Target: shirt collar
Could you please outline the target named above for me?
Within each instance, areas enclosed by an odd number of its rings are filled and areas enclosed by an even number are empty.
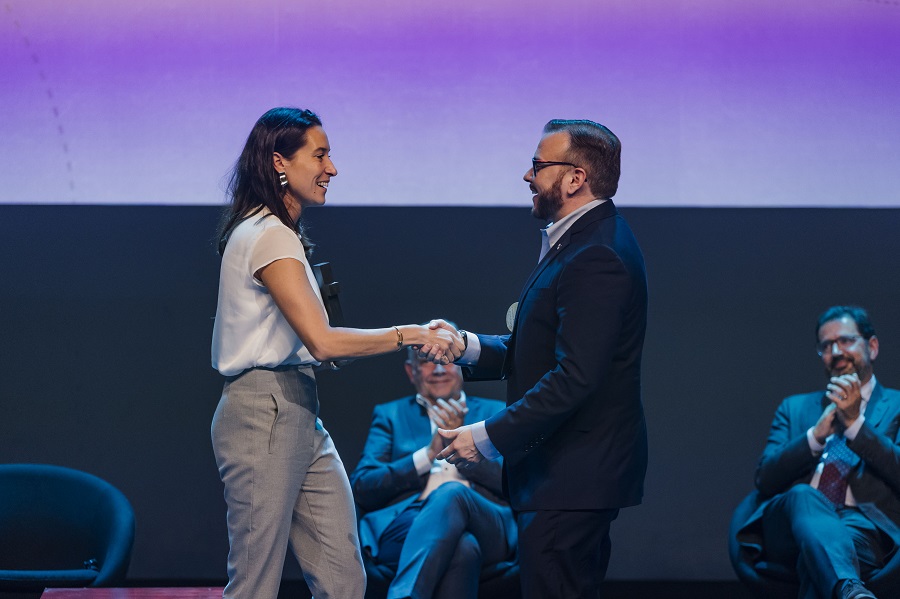
[[[867,404],[871,396],[873,391],[876,384],[876,379],[874,373],[867,383],[861,386],[860,392],[863,402]]]
[[[550,223],[542,230],[546,232],[549,242],[550,248],[557,243],[568,229],[577,221],[579,217],[597,206],[609,200],[606,199],[596,199],[578,208],[558,221]]]

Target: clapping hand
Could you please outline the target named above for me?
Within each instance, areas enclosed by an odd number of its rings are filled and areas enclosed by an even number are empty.
[[[469,409],[458,400],[451,398],[449,401],[439,398],[436,402],[428,407],[428,413],[430,418],[439,428],[446,429],[454,429],[462,426],[466,415]]]
[[[862,401],[861,392],[861,383],[857,372],[843,375],[832,377],[827,387],[826,395],[835,407],[839,419],[844,426],[848,427],[856,421],[860,414]]]
[[[452,398],[448,401],[442,399],[438,399],[435,404],[428,406],[428,413],[429,417],[439,428],[448,429],[456,428],[462,426],[465,416],[468,412],[468,408],[458,400]],[[436,431],[431,440],[429,457],[432,461],[437,454],[443,450],[449,442]]]
[[[820,445],[824,445],[828,437],[835,433],[834,425],[836,404],[830,403],[823,411],[813,429],[813,435]]]

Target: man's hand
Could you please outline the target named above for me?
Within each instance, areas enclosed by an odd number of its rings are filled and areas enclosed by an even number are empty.
[[[818,420],[813,430],[813,436],[815,437],[816,441],[823,445],[825,444],[827,437],[835,433],[834,423],[836,406],[832,403],[827,406]]]
[[[428,459],[433,462],[438,454],[445,448],[448,442],[437,432],[435,432],[428,447],[427,454]]]
[[[857,373],[852,373],[831,378],[827,388],[827,396],[835,407],[837,416],[844,427],[850,427],[859,417],[862,403],[861,390],[861,384]]]
[[[476,446],[471,431],[471,425],[467,425],[453,430],[448,430],[438,429],[438,433],[450,443],[436,456],[439,459],[443,459],[460,468],[466,469],[485,459]]]
[[[465,416],[468,412],[468,408],[458,400],[450,398],[449,402],[443,399],[438,399],[435,405],[429,405],[427,409],[430,418],[440,429],[454,429],[463,425]],[[428,455],[429,459],[433,461],[436,455],[444,449],[450,442],[437,432],[433,436],[429,446]]]
[[[428,406],[428,413],[430,418],[439,428],[447,430],[459,428],[463,425],[465,416],[469,410],[458,400],[451,398],[449,401],[439,398],[434,405]]]
[[[464,349],[464,345],[458,331],[446,321],[442,319],[432,319],[427,326],[433,331],[438,331],[442,329],[459,340],[458,349],[459,353],[453,352],[451,353],[438,351],[441,349],[430,343],[418,347],[418,358],[442,364],[447,364],[454,361],[460,357]]]

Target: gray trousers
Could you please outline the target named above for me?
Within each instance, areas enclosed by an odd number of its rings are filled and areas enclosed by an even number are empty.
[[[303,571],[306,582],[315,598],[362,599],[365,589],[365,575],[360,552],[352,494],[345,470],[328,433],[317,418],[318,406],[315,378],[309,366],[273,369],[252,369],[228,379],[213,419],[211,430],[214,451],[221,479],[224,483],[230,548],[228,559],[228,582],[224,592],[225,599],[276,599],[287,549],[289,544]]]

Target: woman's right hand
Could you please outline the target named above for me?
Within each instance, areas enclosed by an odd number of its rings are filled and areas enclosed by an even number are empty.
[[[419,345],[419,357],[438,363],[446,364],[454,361],[460,357],[465,348],[462,338],[457,330],[444,321],[436,320],[425,326],[420,327],[426,341]]]

